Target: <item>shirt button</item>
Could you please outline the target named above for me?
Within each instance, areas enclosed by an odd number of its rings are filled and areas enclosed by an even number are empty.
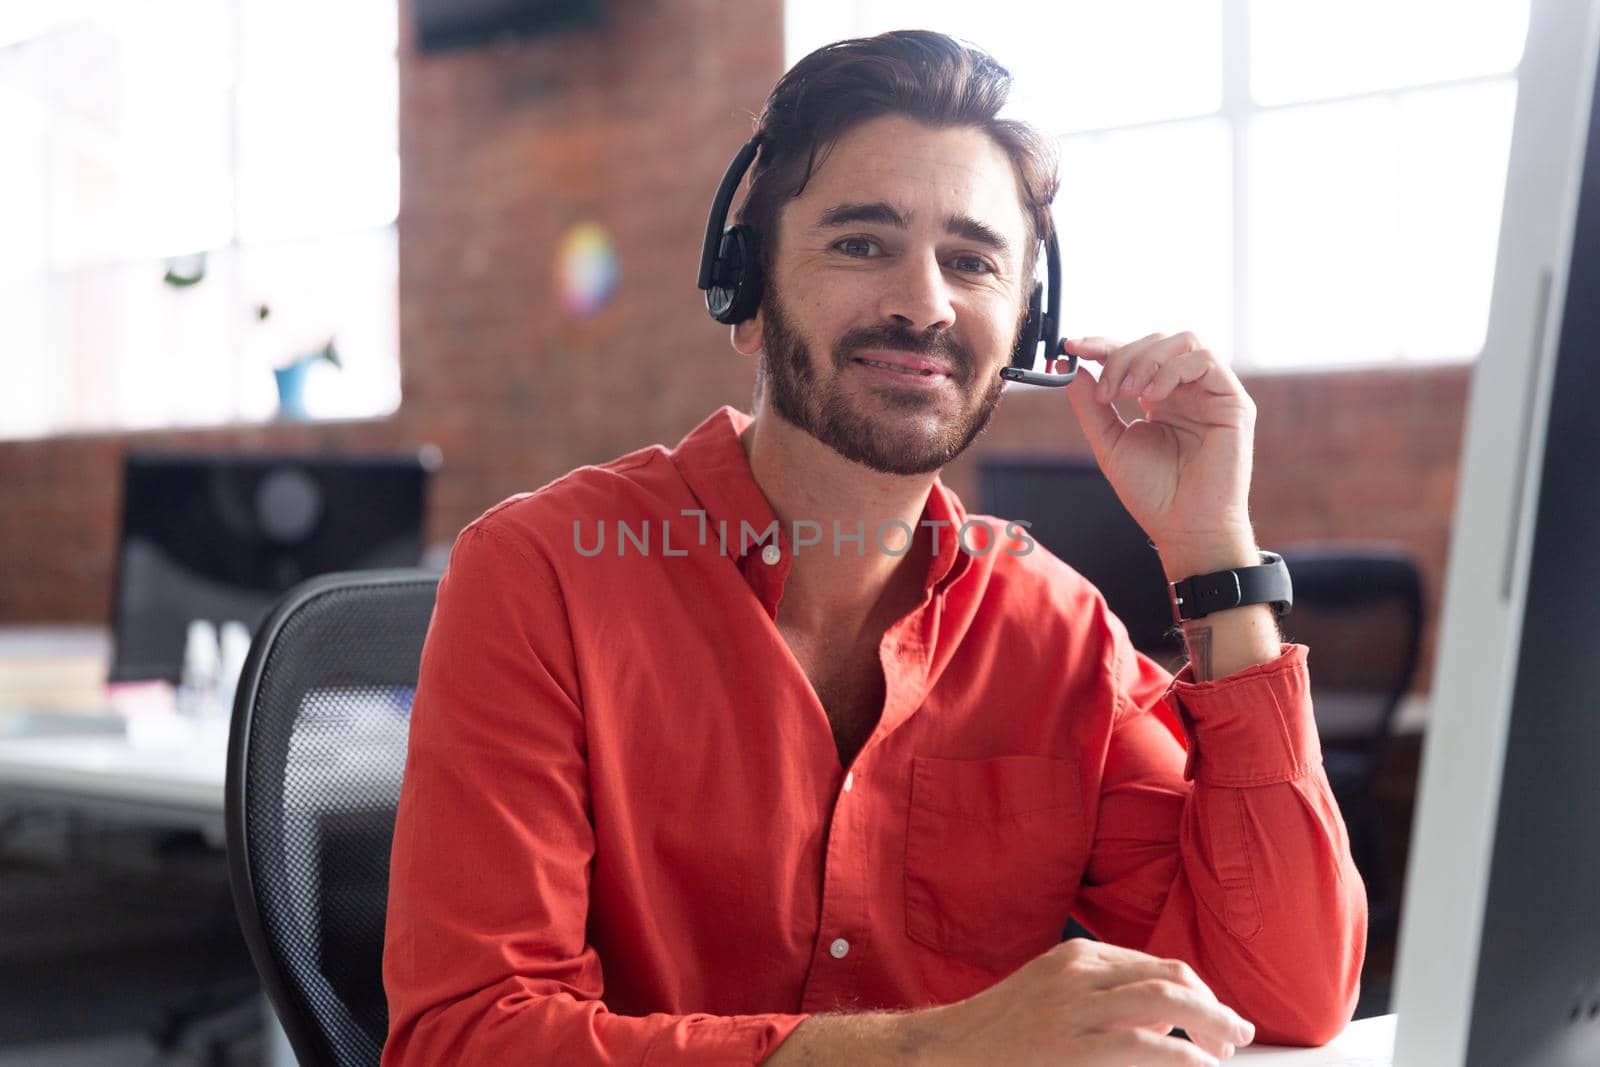
[[[777,564],[781,558],[781,549],[775,544],[769,544],[764,547],[762,551],[762,558],[764,562],[770,565]]]
[[[853,771],[849,772],[848,771],[842,787],[844,792],[850,792],[853,787]]]
[[[843,959],[847,954],[850,947],[848,941],[843,938],[837,938],[829,945],[829,951],[831,956],[836,959]]]

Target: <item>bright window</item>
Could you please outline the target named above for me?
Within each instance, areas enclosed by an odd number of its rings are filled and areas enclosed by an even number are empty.
[[[903,0],[807,0],[786,6],[787,62],[831,40],[911,26],[944,31],[985,48],[1014,73],[1012,114],[1060,136],[1063,181],[1056,211],[1064,258],[1065,331],[1128,338],[1189,328],[1241,369],[1267,370],[1473,359],[1481,348],[1486,327],[1520,57],[1527,28],[1528,0],[1101,0],[994,0],[981,4]]]
[[[275,371],[303,361],[303,417],[360,418],[392,412],[399,403],[396,219],[398,206],[397,5],[391,0],[144,0],[82,0],[54,5],[10,5],[0,10],[0,139],[7,157],[0,184],[0,437],[268,420],[281,412]],[[339,364],[310,358],[332,340]]]

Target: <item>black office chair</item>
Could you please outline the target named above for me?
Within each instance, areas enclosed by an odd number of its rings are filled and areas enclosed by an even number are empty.
[[[1159,555],[1144,532],[1124,506],[1091,456],[988,455],[979,460],[979,508],[986,514],[1029,522],[1029,535],[1088,579],[1103,594],[1111,611],[1123,622],[1135,647],[1176,671],[1186,660],[1181,633],[1174,627],[1166,582]]]
[[[1350,832],[1352,852],[1368,888],[1372,914],[1377,923],[1393,920],[1396,910],[1382,848],[1382,817],[1375,790],[1396,713],[1414,680],[1419,656],[1423,607],[1420,574],[1414,558],[1403,548],[1386,544],[1289,545],[1283,552],[1294,586],[1294,607],[1281,623],[1287,639],[1308,645],[1312,695],[1327,775]]]
[[[312,579],[290,590],[271,610],[251,646],[235,701],[227,761],[226,814],[230,876],[239,921],[256,968],[301,1065],[377,1065],[386,1033],[387,1013],[381,970],[390,847],[405,758],[411,704],[439,577],[435,571],[409,570],[346,572]]]

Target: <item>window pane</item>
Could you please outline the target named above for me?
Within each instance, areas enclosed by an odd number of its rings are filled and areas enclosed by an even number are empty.
[[[1059,133],[1215,113],[1222,98],[1221,0],[1122,0],[1118,3],[1078,2],[1022,6],[1013,18],[1004,19],[1007,37],[998,58],[1016,73],[1015,113]]]
[[[1251,0],[1251,91],[1255,100],[1267,106],[1511,71],[1521,59],[1528,21],[1528,0],[1346,0],[1337,4],[1322,0]]]
[[[281,240],[383,226],[397,218],[399,197],[397,65],[395,61],[397,13],[393,0],[345,0],[333,5],[307,0],[243,0],[240,90],[239,237],[245,242]]]
[[[202,282],[179,288],[162,281],[167,265],[161,260],[87,266],[52,275],[49,282],[53,343],[69,383],[67,403],[53,429],[80,430],[108,427],[135,429],[219,423],[234,417],[231,388],[233,350],[228,313],[234,290],[227,255],[209,254]]]
[[[10,279],[42,275],[48,266],[47,215],[49,152],[47,113],[44,101],[42,66],[29,60],[37,57],[37,51],[20,46],[0,51],[0,143],[5,146],[5,164],[0,166],[0,262],[0,286]]]
[[[29,40],[101,13],[117,0],[53,0],[49,3],[27,3],[22,0],[0,3],[0,47]]]
[[[1101,0],[1063,0],[1045,5],[1032,0],[999,0],[984,4],[953,0],[810,0],[786,4],[786,56],[790,65],[815,48],[837,39],[908,27],[933,29],[978,44],[1013,72],[1016,82],[1009,114],[1035,122],[1054,132],[1067,132],[1212,113],[1221,102],[1221,0],[1126,0],[1112,5]]]
[[[4,375],[0,393],[0,437],[38,437],[56,429],[67,396],[62,362],[56,358],[49,334],[49,294],[42,275],[0,280],[0,375]]]
[[[51,136],[51,260],[56,269],[174,254],[224,244],[231,233],[229,55],[232,30],[230,9],[207,0],[164,0],[117,11],[39,41],[47,56]],[[170,25],[185,25],[184,34],[171,33]]]
[[[1232,236],[1230,142],[1227,124],[1215,118],[1141,129],[1068,138],[1062,145],[1062,187],[1056,207],[1063,257],[1063,334],[1070,337],[1094,333],[1130,341],[1150,333],[1192,330],[1224,359],[1232,358]]]
[[[0,48],[0,135],[7,147],[0,190],[0,436],[32,436],[63,431],[195,425],[272,417],[278,408],[273,369],[335,337],[345,370],[319,363],[308,378],[307,405],[311,417],[362,417],[392,412],[399,402],[395,219],[398,197],[396,50],[399,6],[391,0],[348,0],[330,7],[305,0],[90,0],[60,9],[60,21],[0,24],[23,36]],[[162,280],[170,266],[190,275],[202,250],[206,269],[194,285],[176,286]],[[253,316],[257,302],[273,306],[270,327]]]
[[[1517,88],[1513,79],[1483,85],[1409,94],[1399,100],[1401,198],[1399,248],[1403,301],[1401,354],[1411,359],[1474,358],[1482,349],[1487,327]]]
[[[266,319],[244,322],[239,366],[247,377],[240,385],[241,413],[251,418],[270,417],[277,409],[277,395],[272,372],[334,340],[343,369],[308,360],[305,399],[308,414],[315,418],[375,416],[395,411],[400,401],[398,354],[398,261],[396,228],[388,227],[337,236],[244,248],[240,255],[240,307],[246,311],[264,303],[272,311]]]
[[[1471,357],[1482,345],[1504,180],[1514,86],[1510,81],[1265,113],[1252,121],[1248,142],[1248,318],[1244,332],[1252,364],[1270,367],[1354,364],[1405,358]]]

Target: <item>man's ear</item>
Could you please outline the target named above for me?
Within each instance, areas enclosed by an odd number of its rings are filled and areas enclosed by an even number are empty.
[[[755,315],[731,326],[730,335],[732,346],[743,355],[752,356],[757,355],[764,345],[764,325],[762,313],[758,310]]]

